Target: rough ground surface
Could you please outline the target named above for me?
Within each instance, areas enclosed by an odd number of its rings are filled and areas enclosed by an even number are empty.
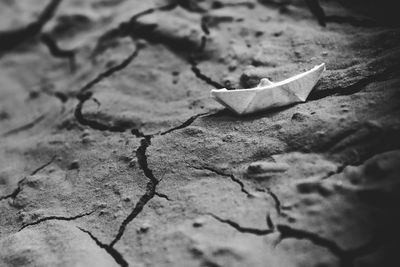
[[[399,248],[400,128],[400,29],[369,17],[375,10],[340,5],[335,1],[320,1],[326,15],[326,27],[320,26],[303,1],[180,1],[176,6],[161,0],[148,1],[130,0],[51,1],[39,0],[1,0],[0,8],[0,266],[332,266],[400,266],[395,253]],[[278,80],[300,72],[322,62],[327,62],[327,71],[306,103],[239,118],[208,98],[209,90],[215,87],[251,87],[263,77]],[[262,170],[247,167],[255,161],[267,161]]]

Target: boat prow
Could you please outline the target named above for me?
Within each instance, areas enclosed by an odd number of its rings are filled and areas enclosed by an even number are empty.
[[[271,108],[279,107],[295,103],[306,101],[307,98],[325,70],[325,63],[323,63],[314,67],[310,70],[294,76],[282,81],[274,83],[265,78],[261,80],[255,88],[230,90],[225,89],[211,90],[211,97],[220,103],[238,114],[247,114]]]

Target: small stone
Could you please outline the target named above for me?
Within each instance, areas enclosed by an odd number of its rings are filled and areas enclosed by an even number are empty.
[[[231,71],[237,70],[236,69],[238,65],[238,64],[237,60],[232,60],[229,64],[228,66],[228,70]]]
[[[10,118],[10,114],[3,110],[3,111],[0,112],[0,121],[3,120],[9,119]]]
[[[85,129],[82,134],[82,137],[85,137],[90,135],[90,131],[87,129]]]
[[[322,131],[317,131],[316,134],[319,138],[321,138],[325,136],[326,136],[326,132],[321,130]]]
[[[293,114],[291,120],[294,121],[302,122],[306,120],[307,120],[308,116],[305,114],[303,113],[297,112]]]
[[[107,207],[107,204],[103,202],[104,203],[98,203],[98,205],[97,205],[99,209],[103,209]]]
[[[32,91],[29,93],[29,98],[32,99],[38,98],[40,94],[40,92],[36,90]]]
[[[86,144],[91,143],[95,140],[93,138],[89,136],[86,136],[82,138],[82,143]]]
[[[255,32],[255,37],[259,37],[263,35],[265,33],[263,31],[259,30]]]
[[[320,54],[323,56],[327,56],[328,54],[329,53],[325,51]]]
[[[225,135],[223,138],[222,136],[222,141],[225,142],[231,142],[233,140],[234,136],[230,134]]]
[[[72,161],[68,167],[69,170],[78,169],[79,169],[80,165],[78,160],[73,160],[75,161]]]
[[[193,223],[193,227],[197,227],[196,228],[203,226],[205,223],[205,218],[201,217],[199,217],[195,219]]]
[[[135,167],[137,164],[137,159],[135,158],[131,159],[129,162],[129,166],[131,167]]]
[[[148,231],[151,227],[151,225],[147,222],[145,222],[140,226],[139,231],[139,232],[144,233],[148,232]]]

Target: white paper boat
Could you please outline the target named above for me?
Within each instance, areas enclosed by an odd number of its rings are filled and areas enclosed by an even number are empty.
[[[274,83],[266,78],[261,79],[260,83],[256,87],[248,89],[238,89],[234,90],[220,89],[215,89],[211,90],[211,97],[220,103],[238,114],[247,114],[271,108],[279,107],[291,104],[305,101],[325,70],[325,63],[316,66],[310,70],[279,82]]]

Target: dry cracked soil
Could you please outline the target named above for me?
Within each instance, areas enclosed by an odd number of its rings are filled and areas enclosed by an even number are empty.
[[[264,266],[345,267],[400,266],[397,253],[399,249],[400,129],[400,29],[389,1],[343,1],[263,0],[199,1],[79,0],[0,0],[0,266]],[[305,103],[240,117],[225,109],[208,97],[211,88],[250,88],[265,76],[277,82],[323,62],[327,63],[327,70]]]

